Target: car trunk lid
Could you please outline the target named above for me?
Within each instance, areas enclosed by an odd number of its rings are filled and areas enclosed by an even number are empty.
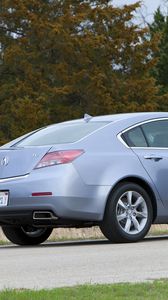
[[[31,172],[32,170],[44,155],[50,150],[51,146],[42,146],[38,147],[21,147],[23,148],[16,147],[12,147],[5,149],[0,149],[0,178],[2,179],[12,177],[25,175]]]

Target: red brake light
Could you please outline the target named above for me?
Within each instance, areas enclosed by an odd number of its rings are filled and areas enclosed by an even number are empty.
[[[57,151],[51,152],[46,154],[35,167],[35,169],[37,169],[41,168],[55,165],[62,164],[70,163],[71,162],[85,152],[83,151],[85,150],[63,150],[61,151]]]

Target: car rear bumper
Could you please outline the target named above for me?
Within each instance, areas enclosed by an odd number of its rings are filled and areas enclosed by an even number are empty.
[[[101,221],[103,217],[106,199],[110,189],[110,186],[98,186],[86,185],[82,180],[72,164],[67,164],[67,165],[52,167],[34,171],[30,174],[22,178],[13,178],[10,180],[0,181],[0,191],[9,191],[9,201],[7,207],[0,207],[0,225],[7,224],[42,224],[55,225],[60,224],[66,220],[94,221]],[[54,218],[50,220],[34,220],[33,215],[35,211],[45,211],[53,213]],[[50,195],[46,196],[36,196],[36,193],[40,193],[49,191]]]
[[[0,226],[21,226],[28,225],[36,227],[88,227],[90,226],[99,224],[99,222],[93,221],[84,221],[73,219],[74,220],[68,219],[60,218],[54,215],[55,214],[51,211],[46,211],[41,210],[40,212],[43,213],[50,212],[53,217],[54,218],[36,218],[36,219],[33,217],[35,212],[39,212],[39,211],[28,209],[30,210],[15,210],[11,209],[13,210],[1,210],[0,215]]]

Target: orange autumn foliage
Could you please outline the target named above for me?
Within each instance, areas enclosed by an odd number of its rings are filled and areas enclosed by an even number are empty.
[[[150,76],[150,71],[156,63],[152,54],[157,48],[157,36],[149,40],[147,28],[141,28],[133,22],[133,16],[140,3],[119,8],[112,5],[111,1],[103,0],[92,1],[68,0],[21,0],[1,0],[0,11],[0,142],[2,143],[28,131],[46,124],[74,118],[82,117],[85,112],[95,115],[134,111],[157,110],[159,98],[158,89],[155,85],[155,80]]]

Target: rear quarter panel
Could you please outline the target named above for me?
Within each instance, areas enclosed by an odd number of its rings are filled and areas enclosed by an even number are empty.
[[[111,124],[89,136],[85,140],[78,142],[78,147],[84,149],[85,153],[80,157],[73,162],[74,165],[77,171],[83,180],[87,185],[106,186],[111,186],[110,192],[116,184],[122,180],[131,177],[139,178],[144,180],[152,189],[156,197],[158,213],[158,217],[165,215],[165,210],[162,202],[159,197],[158,193],[151,179],[142,165],[138,158],[131,149],[122,144],[117,137],[119,130],[117,124]],[[109,195],[104,195],[104,203],[106,204],[107,199]]]

